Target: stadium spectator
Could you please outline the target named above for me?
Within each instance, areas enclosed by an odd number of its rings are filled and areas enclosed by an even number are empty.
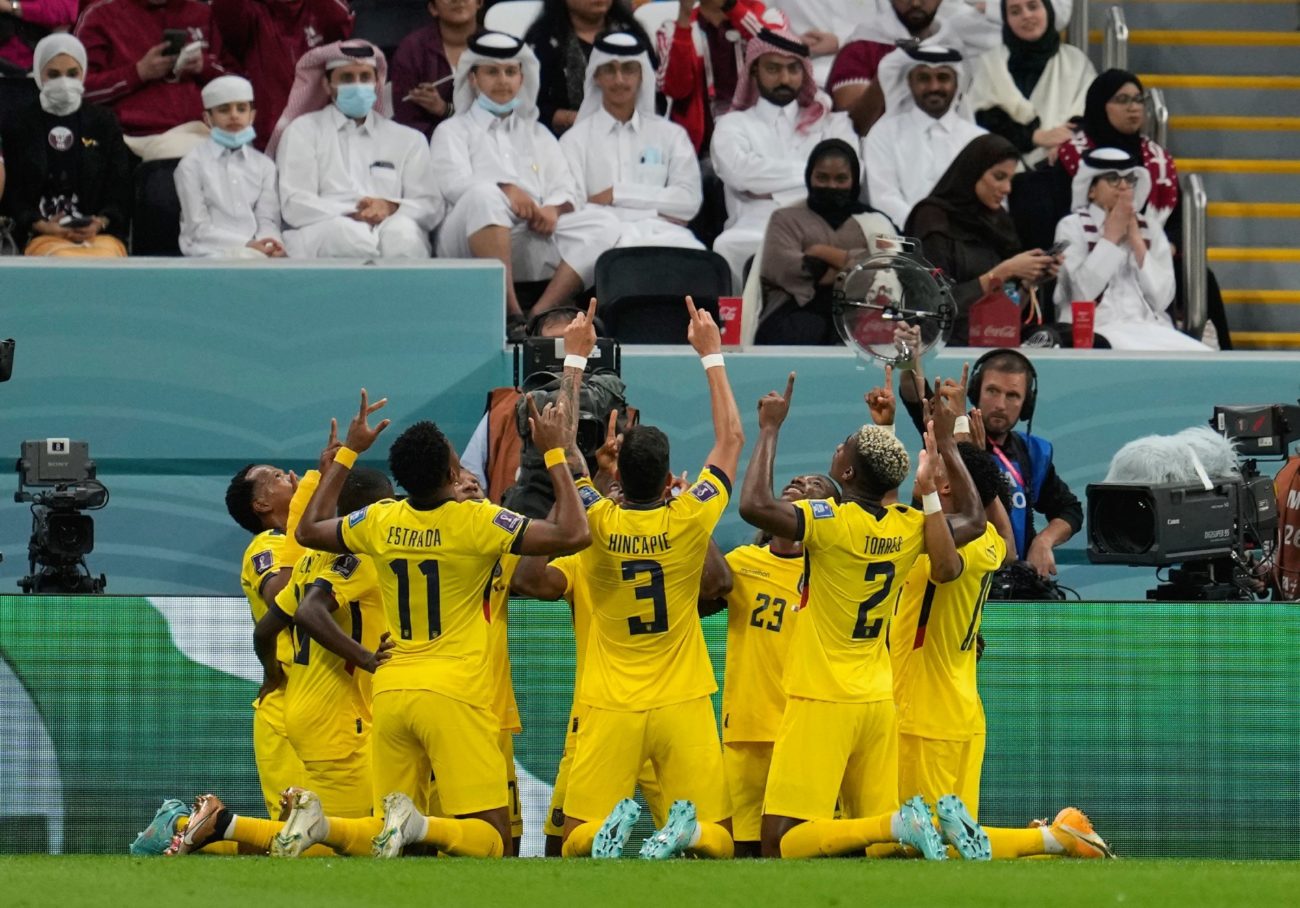
[[[1150,189],[1150,178],[1140,159],[1122,150],[1102,148],[1087,152],[1080,162],[1073,181],[1073,212],[1061,220],[1056,231],[1056,240],[1069,242],[1056,291],[1057,312],[1062,321],[1071,321],[1071,300],[1096,300],[1095,329],[1114,349],[1143,350],[1209,350],[1204,344],[1175,329],[1167,311],[1174,300],[1175,286],[1172,252],[1163,232],[1140,215]]]
[[[856,140],[846,115],[831,112],[830,98],[816,88],[808,48],[792,32],[763,29],[747,46],[745,65],[747,77],[738,85],[732,111],[717,121],[712,150],[713,165],[725,185],[728,217],[725,231],[716,238],[713,249],[726,259],[732,270],[734,287],[741,288],[744,263],[758,250],[769,216],[779,208],[805,198],[804,170],[810,151],[825,138],[840,138],[851,143]]]
[[[345,0],[211,0],[213,14],[225,48],[251,82],[258,100],[254,143],[255,149],[264,150],[282,113],[293,85],[296,61],[307,51],[323,44],[344,40],[352,35],[354,18]]]
[[[520,333],[526,320],[512,284],[516,280],[549,280],[532,311],[536,314],[563,304],[594,281],[595,260],[618,241],[619,221],[603,205],[585,208],[558,142],[538,120],[538,63],[532,49],[513,36],[489,31],[473,38],[457,67],[454,100],[457,113],[434,131],[431,153],[445,199],[452,209],[438,236],[438,256],[492,258],[504,263],[506,270],[507,324],[512,333]]]
[[[788,28],[788,22],[780,11],[765,8],[759,0],[702,0],[697,6],[693,0],[679,0],[679,16],[662,24],[656,36],[659,64],[657,78],[658,88],[669,100],[669,117],[686,129],[698,154],[707,155],[716,118],[730,111],[738,83],[743,77],[746,44],[763,28]]]
[[[759,262],[762,297],[755,342],[762,344],[836,344],[840,341],[831,316],[831,286],[838,273],[868,254],[876,237],[891,237],[897,232],[892,222],[860,201],[860,159],[850,144],[839,139],[827,139],[818,144],[809,156],[805,172],[806,200],[776,211],[769,221]]]
[[[295,86],[270,147],[278,167],[285,247],[292,258],[340,257],[370,260],[384,258],[420,259],[430,256],[429,234],[441,221],[443,208],[427,145],[417,131],[396,123],[375,107],[386,80],[386,61],[381,51],[365,41],[352,40],[319,47],[299,60]]]
[[[540,121],[558,136],[574,124],[582,101],[586,64],[598,35],[607,31],[625,31],[635,33],[648,47],[650,42],[643,29],[634,17],[628,0],[544,0],[541,15],[529,28],[523,39],[536,53],[540,70],[538,103]]]
[[[391,71],[395,120],[430,137],[437,126],[453,113],[453,79],[456,66],[471,37],[477,31],[480,0],[430,0],[428,7],[434,21],[404,38],[394,54]]]
[[[0,70],[6,62],[21,71],[27,71],[33,64],[33,49],[41,39],[55,31],[67,31],[75,23],[78,12],[78,0],[0,0]]]
[[[827,89],[835,100],[835,109],[848,112],[859,135],[866,135],[887,108],[887,87],[876,84],[879,67],[884,58],[894,51],[899,41],[921,41],[933,45],[954,48],[971,60],[997,45],[999,33],[975,10],[960,0],[889,0],[890,8],[882,8],[859,25],[837,55],[827,79]]]
[[[88,55],[81,42],[71,35],[56,32],[40,40],[34,51],[33,69],[40,92],[38,101],[20,111],[6,127],[0,144],[6,151],[9,185],[3,199],[3,211],[14,220],[15,242],[30,256],[124,257],[129,230],[130,193],[129,158],[119,125],[109,109],[82,100]]]
[[[180,247],[185,256],[262,258],[285,256],[280,233],[280,210],[275,163],[251,146],[256,116],[253,85],[241,76],[224,76],[210,82],[203,90],[204,120],[211,128],[211,141],[199,145],[182,159],[174,175],[182,211]]]
[[[618,246],[666,246],[700,249],[705,248],[686,226],[699,210],[702,199],[701,176],[698,161],[684,128],[655,113],[654,76],[647,49],[633,33],[618,32],[598,37],[588,62],[584,95],[577,122],[559,140],[582,198],[590,205],[605,206],[622,222]]]
[[[904,235],[920,240],[925,257],[955,283],[951,290],[958,310],[949,344],[964,345],[968,339],[968,315],[971,305],[987,293],[1001,289],[1007,281],[1033,285],[1056,274],[1057,260],[1038,249],[1025,251],[1011,219],[1001,204],[1010,193],[1011,179],[1019,158],[1014,146],[1000,136],[984,135],[973,140],[955,159],[931,194],[915,206],[904,228]]]
[[[905,223],[913,206],[931,191],[950,164],[970,141],[985,132],[974,123],[960,96],[969,76],[959,51],[924,45],[918,48],[900,48],[882,62],[878,79],[887,99],[887,112],[868,134],[863,145],[870,201],[897,224]]]
[[[1008,139],[1022,152],[1026,168],[1045,160],[1054,163],[1057,148],[1072,137],[1071,121],[1083,114],[1086,92],[1097,72],[1082,50],[1061,42],[1050,0],[999,0],[1003,12],[1002,45],[980,56],[975,63],[967,100],[980,126]]]

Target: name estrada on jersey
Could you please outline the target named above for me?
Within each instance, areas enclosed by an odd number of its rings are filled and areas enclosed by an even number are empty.
[[[924,514],[919,510],[898,504],[867,510],[855,501],[801,500],[792,502],[798,515],[798,535],[805,548],[804,600],[787,660],[784,682],[786,694],[809,699],[848,703],[876,702],[894,697],[886,630],[909,570],[924,546]]]
[[[530,519],[490,503],[445,501],[423,510],[406,501],[380,501],[354,512],[339,522],[339,542],[349,552],[372,556],[378,576],[386,620],[395,642],[391,658],[375,674],[374,693],[395,690],[430,690],[478,707],[493,702],[493,682],[486,621],[483,612],[484,594],[501,555],[515,552]]]
[[[593,543],[577,556],[592,605],[592,627],[580,695],[582,703],[610,710],[642,711],[691,700],[714,693],[717,687],[698,615],[699,586],[710,537],[730,498],[730,479],[715,467],[705,467],[692,487],[667,503],[646,507],[620,506],[600,495],[588,479],[579,480],[579,492],[586,507]]]
[[[262,595],[265,585],[281,568],[281,552],[286,538],[283,530],[269,529],[255,535],[246,548],[241,564],[241,587],[249,603],[254,625],[268,612],[269,604]],[[290,631],[287,629],[278,636],[276,644],[276,657],[282,666],[288,666],[293,658],[293,647]]]

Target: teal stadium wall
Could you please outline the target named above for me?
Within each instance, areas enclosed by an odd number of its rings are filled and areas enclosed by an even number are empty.
[[[23,439],[66,436],[87,440],[113,500],[95,515],[97,542],[90,567],[109,576],[109,592],[148,594],[237,594],[237,564],[248,537],[225,514],[223,495],[228,477],[248,461],[268,461],[301,470],[313,465],[332,415],[347,420],[361,385],[391,400],[386,413],[399,427],[419,418],[437,419],[459,449],[468,440],[490,387],[510,383],[510,360],[502,344],[502,268],[470,262],[399,266],[186,263],[143,260],[124,263],[51,265],[10,259],[0,282],[0,334],[19,340],[14,378],[0,388],[0,450],[17,456]],[[1300,356],[1282,353],[1135,356],[1104,352],[1034,351],[1041,381],[1036,431],[1056,443],[1058,470],[1082,498],[1085,484],[1102,479],[1113,451],[1139,434],[1172,432],[1207,421],[1215,403],[1292,402],[1300,395]],[[826,469],[832,448],[866,417],[861,395],[882,377],[878,368],[863,365],[846,351],[774,350],[730,356],[728,369],[752,438],[757,397],[781,386],[789,369],[799,373],[794,406],[778,457],[778,474]],[[696,359],[686,347],[625,349],[623,372],[632,402],[673,439],[676,469],[699,469],[711,436],[704,380]],[[1138,599],[1155,581],[1150,569],[1087,565],[1082,534],[1059,553],[1063,581],[1089,599]],[[26,569],[27,507],[0,503],[0,589],[12,591]],[[981,351],[947,351],[928,366],[931,373],[955,374]],[[732,507],[717,532],[724,547],[742,541],[749,533]],[[920,442],[909,426],[900,433],[914,451]],[[17,487],[0,472],[0,491]]]

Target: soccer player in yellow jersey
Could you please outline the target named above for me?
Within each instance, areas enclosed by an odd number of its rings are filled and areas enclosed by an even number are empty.
[[[332,517],[340,487],[356,455],[368,449],[388,420],[371,429],[367,417],[385,402],[370,405],[363,390],[361,408],[349,426],[346,445],[325,474],[298,527],[298,540],[310,548],[372,556],[379,575],[388,626],[396,642],[391,658],[376,674],[372,706],[373,768],[377,790],[386,791],[383,820],[328,818],[331,837],[335,826],[348,827],[351,836],[372,836],[376,856],[397,856],[405,845],[423,842],[451,855],[502,856],[511,845],[504,767],[498,742],[500,721],[492,711],[492,679],[482,595],[502,553],[547,554],[579,550],[591,541],[587,523],[564,453],[574,437],[576,419],[565,396],[530,419],[535,443],[543,450],[557,499],[552,520],[532,520],[488,503],[458,501],[459,463],[444,434],[431,422],[416,423],[401,434],[389,450],[389,471],[410,496],[405,501],[379,502],[341,519]],[[585,313],[567,328],[565,379],[577,386],[595,337]],[[422,816],[411,799],[433,772],[439,797],[450,818]]]
[[[590,710],[580,729],[565,802],[565,856],[613,857],[620,854],[639,811],[631,796],[645,760],[650,759],[667,796],[675,799],[664,827],[646,840],[641,857],[662,859],[687,852],[710,857],[731,857],[734,848],[729,829],[730,808],[715,717],[709,697],[717,688],[697,611],[705,559],[713,529],[726,506],[744,440],[741,422],[723,364],[719,329],[707,312],[697,311],[688,296],[689,341],[701,357],[709,386],[715,443],[694,486],[666,503],[664,494],[671,480],[668,439],[658,429],[643,425],[627,430],[618,454],[618,472],[624,499],[621,506],[601,496],[587,479],[580,482],[592,538],[592,546],[580,554],[579,569],[591,595],[593,615],[580,699]],[[703,591],[708,599],[724,593],[731,579],[725,575],[718,591]]]
[[[896,721],[887,640],[894,601],[913,561],[922,551],[969,542],[983,532],[984,514],[952,439],[953,414],[942,404],[933,408],[938,447],[952,483],[957,513],[946,521],[936,498],[926,497],[924,513],[899,504],[884,506],[881,499],[895,492],[909,471],[909,457],[897,438],[876,426],[866,426],[849,436],[835,451],[829,473],[842,487],[842,503],[827,500],[781,501],[772,496],[772,470],[779,428],[787,415],[795,378],[791,373],[784,396],[772,392],[759,402],[760,438],[748,466],[741,501],[741,517],[772,535],[802,541],[807,556],[803,606],[796,623],[783,683],[788,699],[774,749],[764,804],[763,851],[766,856],[798,857],[859,852],[872,844],[899,840],[938,860],[946,855],[925,803],[915,798],[898,807]],[[916,479],[931,496],[935,487],[926,457],[922,457]],[[832,820],[837,793],[847,819]]]
[[[733,808],[733,832],[736,857],[759,857],[762,807],[773,746],[786,703],[782,679],[802,590],[804,555],[801,542],[772,536],[765,544],[739,546],[725,556],[734,581],[724,603],[728,611],[722,730],[724,762]],[[839,492],[833,481],[825,475],[810,474],[793,477],[782,493],[782,500],[839,499]]]

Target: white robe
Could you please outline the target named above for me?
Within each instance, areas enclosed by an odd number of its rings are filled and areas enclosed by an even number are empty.
[[[226,149],[211,140],[194,147],[178,164],[174,177],[181,208],[180,249],[184,255],[199,257],[261,257],[260,253],[246,247],[249,242],[256,239],[281,239],[276,165],[264,154],[247,145],[237,149]]]
[[[600,254],[614,245],[619,237],[619,220],[600,206],[585,207],[557,139],[533,117],[495,116],[475,103],[438,126],[431,140],[433,164],[451,212],[437,237],[438,256],[470,258],[469,236],[488,226],[505,226],[511,230],[512,269],[515,281],[549,280],[561,260],[575,270],[589,288],[594,282],[595,263]],[[548,237],[534,233],[515,215],[499,186],[502,182],[516,185],[542,206],[572,204],[575,210],[559,216],[554,234]]]
[[[705,249],[698,239],[685,227],[702,205],[702,186],[698,158],[684,128],[661,117],[634,112],[628,123],[621,123],[604,109],[579,120],[561,137],[560,144],[581,198],[586,199],[612,187],[613,205],[603,206],[623,223],[618,246],[666,246]]]
[[[811,150],[824,139],[838,138],[858,148],[858,140],[848,116],[841,112],[826,113],[803,134],[796,130],[800,109],[795,102],[782,107],[760,98],[752,108],[728,113],[717,120],[711,146],[711,157],[716,173],[724,184],[728,218],[724,232],[715,239],[713,249],[726,259],[733,273],[733,288],[741,288],[744,263],[758,251],[770,215],[779,208],[802,200],[806,195],[804,175]]]
[[[986,131],[961,115],[955,103],[943,117],[935,119],[911,104],[898,112],[888,113],[873,126],[864,141],[864,160],[870,204],[888,216],[902,230],[913,207],[930,193],[952,162],[968,143]]]
[[[1081,50],[1063,43],[1046,67],[1028,99],[1018,89],[1008,69],[1009,52],[1005,44],[978,58],[966,99],[969,108],[977,112],[999,106],[1020,125],[1029,125],[1037,116],[1041,128],[1048,129],[1063,125],[1073,117],[1081,116],[1084,110],[1087,90],[1097,74],[1093,64]],[[1025,165],[1030,168],[1047,157],[1047,149],[1035,148],[1024,156]]]
[[[444,210],[423,135],[371,111],[361,124],[349,119],[332,104],[321,110],[298,117],[284,131],[277,152],[285,246],[291,257],[400,258],[427,258],[430,253],[429,233],[439,224]],[[399,204],[396,212],[375,228],[349,217],[362,197],[380,198]]]
[[[1097,301],[1093,328],[1119,350],[1209,350],[1207,346],[1177,330],[1167,312],[1175,297],[1175,279],[1172,252],[1161,228],[1142,230],[1148,248],[1141,268],[1128,242],[1113,243],[1100,235],[1107,213],[1094,203],[1085,211],[1076,211],[1059,221],[1054,239],[1068,242],[1055,293],[1058,320],[1072,322],[1071,301]]]

